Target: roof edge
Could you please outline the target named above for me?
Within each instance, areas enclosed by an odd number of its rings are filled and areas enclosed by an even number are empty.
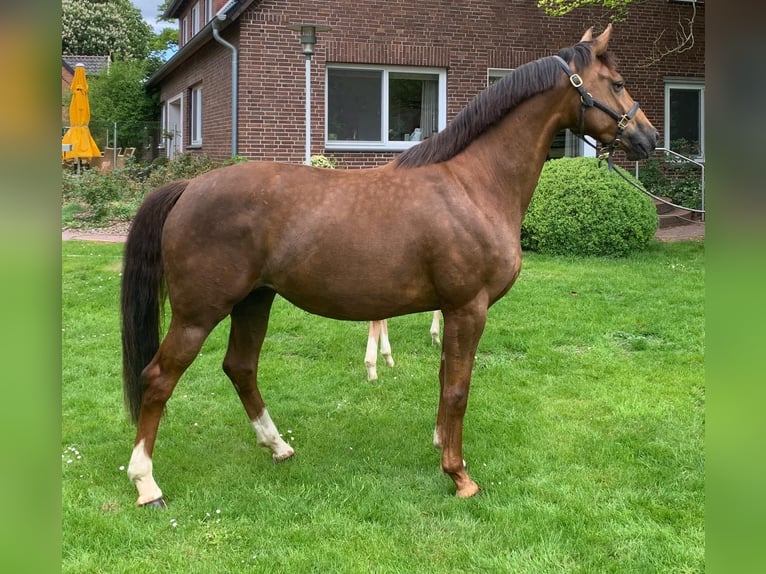
[[[203,28],[196,34],[153,74],[146,80],[146,89],[155,88],[160,81],[173,71],[206,43],[213,39],[212,32],[214,22],[217,18],[220,22],[218,27],[220,31],[224,30],[237,20],[242,13],[250,6],[254,0],[229,0]],[[185,0],[174,0],[165,12],[167,18],[172,9],[176,10]]]

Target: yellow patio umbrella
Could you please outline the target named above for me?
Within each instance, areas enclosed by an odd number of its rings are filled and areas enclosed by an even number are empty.
[[[89,130],[88,124],[90,120],[90,109],[88,95],[88,88],[84,65],[79,62],[76,66],[71,88],[72,96],[69,109],[70,126],[62,139],[62,150],[65,144],[71,144],[71,151],[62,151],[64,160],[77,159],[87,159],[101,155],[99,148],[93,139]]]

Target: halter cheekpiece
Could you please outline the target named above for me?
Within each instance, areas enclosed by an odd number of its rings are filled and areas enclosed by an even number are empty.
[[[577,73],[573,72],[566,61],[558,55],[552,56],[563,69],[568,76],[570,82],[580,95],[581,102],[580,125],[580,132],[578,136],[584,139],[584,114],[587,108],[594,107],[602,111],[617,121],[617,131],[614,140],[606,146],[608,153],[607,160],[609,168],[612,169],[612,155],[620,136],[630,120],[634,117],[639,108],[638,102],[635,102],[629,111],[624,114],[620,114],[602,102],[592,97],[590,93],[585,90],[582,79]]]

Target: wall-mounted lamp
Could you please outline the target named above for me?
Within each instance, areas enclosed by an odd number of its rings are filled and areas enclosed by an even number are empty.
[[[311,132],[311,58],[314,53],[314,47],[317,41],[316,33],[331,31],[330,27],[321,25],[301,23],[288,25],[288,29],[299,32],[302,52],[305,57],[305,97],[306,105],[305,109],[306,123],[305,164],[310,166],[311,162],[310,156]]]
[[[292,24],[287,26],[288,29],[295,31],[300,32],[301,49],[306,58],[309,59],[314,55],[314,47],[317,40],[316,33],[330,31],[331,27],[314,24],[303,24]]]

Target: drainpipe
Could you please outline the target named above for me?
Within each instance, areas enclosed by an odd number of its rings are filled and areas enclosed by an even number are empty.
[[[237,156],[238,138],[238,123],[237,119],[238,97],[238,51],[236,47],[222,38],[220,34],[220,22],[225,21],[227,17],[226,11],[234,2],[228,2],[216,15],[213,21],[212,30],[214,39],[232,52],[231,76],[232,74],[231,84],[232,98],[231,96],[232,107],[231,113],[232,123],[231,135],[232,133],[231,153],[232,157]]]

